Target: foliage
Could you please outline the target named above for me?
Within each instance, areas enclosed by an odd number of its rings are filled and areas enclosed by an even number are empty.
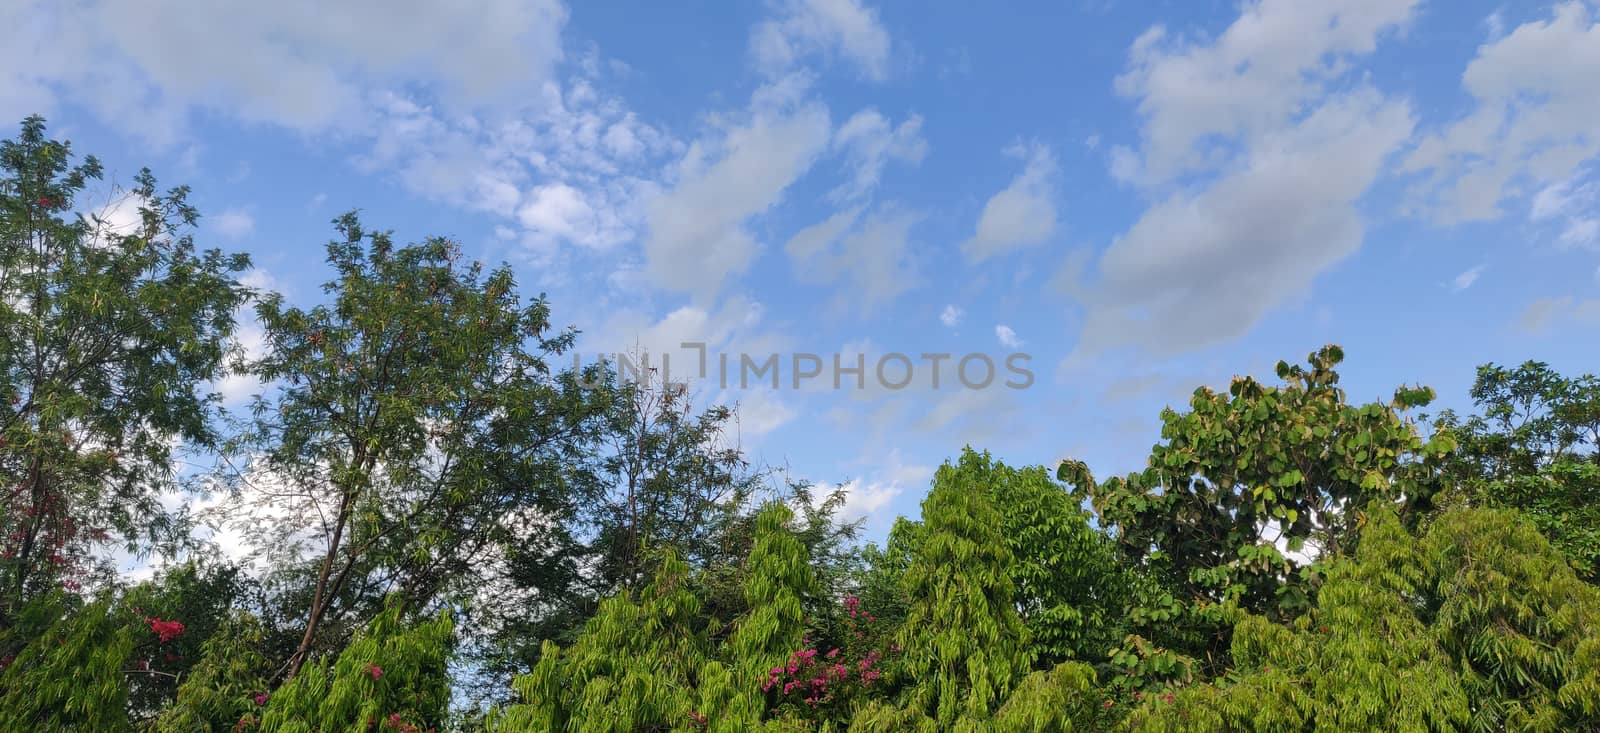
[[[1402,413],[1432,400],[1432,389],[1401,387],[1389,403],[1348,404],[1334,367],[1343,359],[1342,349],[1330,345],[1310,355],[1308,367],[1277,364],[1283,387],[1268,387],[1249,377],[1235,377],[1226,395],[1202,387],[1195,392],[1188,412],[1163,411],[1162,443],[1153,447],[1147,470],[1096,484],[1083,463],[1070,460],[1059,467],[1059,475],[1091,501],[1101,523],[1159,588],[1146,596],[1148,615],[1131,619],[1140,633],[1215,670],[1223,662],[1235,608],[1289,620],[1311,606],[1323,560],[1348,554],[1355,540],[1359,508],[1375,497],[1396,502],[1403,519],[1413,524],[1430,510],[1442,484],[1441,469],[1454,444],[1447,433],[1424,439]],[[1313,554],[1309,562],[1291,557],[1302,550]]]
[[[236,613],[224,619],[217,630],[202,645],[199,659],[182,678],[174,699],[154,722],[152,733],[188,733],[192,731],[222,731],[236,728],[245,730],[259,723],[261,709],[270,697],[268,681],[273,671],[271,662],[259,652],[263,639],[263,631],[257,619],[246,613]]]
[[[1287,627],[1253,615],[1239,625],[1233,639],[1234,669],[1217,682],[1150,697],[1128,720],[1134,730],[1165,731],[1261,730],[1540,731],[1588,730],[1600,723],[1600,590],[1581,581],[1527,521],[1503,511],[1461,509],[1444,512],[1420,539],[1404,531],[1391,507],[1373,504],[1355,556],[1333,562],[1316,608]]]
[[[692,398],[681,385],[665,383],[652,369],[619,386],[620,398],[608,418],[606,436],[611,448],[601,464],[610,489],[602,507],[595,550],[599,556],[599,577],[603,592],[636,588],[647,577],[649,568],[643,560],[646,547],[676,547],[692,568],[714,564],[720,556],[719,540],[728,536],[760,483],[738,449],[729,446],[728,433],[734,414],[729,407],[717,405],[697,412]]]
[[[130,667],[141,632],[148,633],[128,611],[119,609],[110,597],[97,600],[66,614],[62,607],[47,602],[35,604],[34,609],[54,611],[55,621],[0,671],[0,730],[45,732],[86,730],[112,732],[132,730],[128,714],[126,675],[136,672]]]
[[[995,461],[983,481],[1001,517],[1001,531],[1015,558],[1009,573],[1015,585],[1015,597],[1040,663],[1050,664],[1070,660],[1099,659],[1120,640],[1121,617],[1128,602],[1129,584],[1113,545],[1091,527],[1077,500],[1041,467],[1013,468]]]
[[[985,463],[983,478],[975,485],[986,493],[997,514],[1001,536],[1015,559],[1007,566],[1016,605],[1029,632],[1030,645],[1044,665],[1070,660],[1099,660],[1122,639],[1119,632],[1134,580],[1123,568],[1114,545],[1092,527],[1077,500],[1042,467],[1014,468],[999,462]],[[904,519],[897,521],[884,548],[868,548],[868,568],[863,571],[862,599],[887,617],[903,620],[906,594],[899,584],[922,537],[922,524]]]
[[[985,488],[992,469],[988,456],[967,451],[956,465],[945,464],[936,472],[932,488],[921,509],[925,533],[902,582],[912,601],[899,641],[905,653],[904,674],[913,681],[906,694],[906,707],[926,712],[941,728],[950,729],[959,718],[987,718],[1031,667],[1032,657],[1026,630],[1014,606],[1015,585],[1007,571],[1015,559],[1001,532],[1001,521]]]
[[[236,311],[246,294],[233,276],[249,265],[246,256],[198,250],[188,231],[197,219],[184,186],[161,191],[148,170],[140,171],[124,203],[138,212],[137,222],[120,227],[94,216],[71,216],[102,169],[92,156],[73,166],[69,144],[47,138],[43,119],[30,116],[16,139],[0,141],[0,487],[0,628],[33,596],[82,584],[95,568],[94,549],[114,536],[129,540],[175,542],[174,521],[155,498],[176,488],[174,442],[203,447],[214,445],[214,401],[206,385],[223,373]]]
[[[726,657],[734,692],[726,707],[700,712],[714,716],[717,723],[715,730],[746,730],[760,723],[768,707],[767,690],[761,689],[771,670],[783,666],[793,650],[799,649],[805,640],[804,598],[815,593],[815,581],[805,547],[788,528],[794,514],[783,503],[773,501],[757,516],[755,541],[745,572],[745,596],[749,610],[738,622],[727,644]]]
[[[204,646],[228,621],[231,606],[241,601],[245,584],[236,567],[196,559],[163,569],[151,579],[126,590],[118,601],[121,605],[131,609],[150,633],[141,634],[134,650],[136,666],[156,673],[134,675],[129,679],[129,710],[136,721],[142,723],[156,716],[171,700],[203,655]]]
[[[313,521],[321,533],[302,640],[292,660],[291,675],[317,644],[323,619],[373,605],[384,592],[398,592],[412,608],[423,608],[442,592],[482,587],[488,556],[499,545],[543,540],[539,516],[568,517],[582,495],[568,492],[569,463],[580,464],[604,414],[605,398],[579,386],[572,373],[554,375],[547,360],[571,346],[572,332],[551,333],[547,303],[541,300],[522,306],[509,267],[485,272],[480,263],[463,264],[458,246],[441,238],[397,249],[386,233],[367,232],[353,213],[335,220],[342,239],[328,244],[328,259],[338,276],[323,286],[334,302],[308,309],[286,307],[277,295],[263,298],[256,310],[265,332],[266,353],[250,367],[278,387],[270,397],[258,398],[245,444],[262,450],[242,480],[275,484],[284,510],[274,523],[251,516],[241,524],[286,538]]]
[[[1600,581],[1600,379],[1591,374],[1573,378],[1563,377],[1544,363],[1530,361],[1512,369],[1492,364],[1480,366],[1470,395],[1482,413],[1463,418],[1447,411],[1439,423],[1460,441],[1461,447],[1452,464],[1452,473],[1459,482],[1467,501],[1478,505],[1516,508],[1526,514],[1552,542],[1569,557],[1589,583]]]
[[[514,688],[522,700],[491,717],[489,729],[498,733],[530,733],[534,731],[563,731],[569,733],[615,733],[638,730],[690,730],[695,720],[694,681],[707,660],[704,638],[693,629],[700,604],[684,587],[689,571],[685,563],[669,551],[661,561],[651,583],[636,593],[625,592],[604,601],[571,648],[561,649],[548,641],[533,671],[516,679]]]
[[[269,695],[258,728],[243,724],[243,729],[268,733],[332,733],[385,727],[389,730],[417,733],[435,729],[445,717],[449,698],[449,680],[446,667],[454,642],[454,623],[447,611],[415,625],[406,625],[399,600],[391,596],[384,609],[363,632],[341,651],[335,660],[315,660]]]

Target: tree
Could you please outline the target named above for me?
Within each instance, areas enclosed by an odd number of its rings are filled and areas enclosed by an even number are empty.
[[[1374,501],[1355,554],[1332,562],[1316,608],[1286,625],[1252,615],[1240,623],[1233,638],[1235,668],[1216,682],[1147,697],[1128,722],[1134,731],[1281,730],[1285,731],[1368,730],[1566,731],[1595,729],[1600,717],[1600,590],[1580,581],[1561,555],[1524,518],[1504,510],[1454,509],[1442,513],[1419,538],[1403,529],[1392,506]]]
[[[1491,364],[1479,367],[1471,395],[1481,414],[1462,417],[1447,410],[1438,423],[1461,443],[1450,470],[1462,490],[1462,499],[1473,505],[1516,508],[1526,514],[1578,568],[1581,575],[1591,583],[1600,582],[1600,379],[1591,374],[1575,378],[1562,377],[1545,363],[1530,361],[1512,369]]]
[[[196,559],[164,568],[148,580],[122,590],[118,599],[119,606],[129,609],[147,627],[133,650],[135,666],[148,673],[132,675],[129,680],[128,703],[130,714],[137,724],[143,725],[159,715],[178,692],[181,682],[189,678],[211,638],[229,625],[230,609],[245,602],[248,582],[234,566]],[[175,631],[179,628],[172,623],[181,624],[181,633],[168,632],[165,637],[150,631],[151,624],[162,624]]]
[[[1092,503],[1099,519],[1150,583],[1130,621],[1158,645],[1128,655],[1148,654],[1171,670],[1190,665],[1159,650],[1174,649],[1197,660],[1208,673],[1226,663],[1227,631],[1241,610],[1288,619],[1305,611],[1313,601],[1322,561],[1349,553],[1363,517],[1358,510],[1375,497],[1394,503],[1404,522],[1414,524],[1428,514],[1443,485],[1442,468],[1455,444],[1447,433],[1424,439],[1404,413],[1433,399],[1431,389],[1399,387],[1390,403],[1349,404],[1334,367],[1344,358],[1341,349],[1330,345],[1310,355],[1308,368],[1280,362],[1276,371],[1286,385],[1268,388],[1249,377],[1234,378],[1227,395],[1198,388],[1187,412],[1163,411],[1162,443],[1153,447],[1147,470],[1096,484],[1082,462],[1064,461],[1057,473]]]
[[[905,672],[911,683],[907,706],[926,711],[941,728],[951,728],[960,717],[986,718],[1033,665],[1026,629],[1014,605],[1015,586],[1008,571],[1016,559],[1001,532],[1001,519],[988,494],[986,483],[992,474],[988,456],[966,451],[955,466],[947,463],[935,473],[933,486],[921,509],[926,534],[902,582],[912,602],[900,641],[905,650]]]
[[[135,620],[107,595],[69,613],[60,606],[44,602],[34,606],[55,620],[44,633],[34,639],[0,671],[0,730],[31,731],[65,731],[86,730],[114,732],[131,730],[127,701],[127,675],[137,671],[128,667],[142,631]]]
[[[1018,611],[1029,631],[1030,648],[1044,666],[1070,660],[1100,660],[1121,641],[1122,617],[1129,603],[1132,579],[1122,566],[1115,546],[1091,526],[1079,502],[1042,467],[1013,468],[999,461],[983,463],[983,475],[975,485],[986,493],[1000,520],[1000,535],[1015,559],[1007,567]],[[868,550],[869,565],[864,576],[860,599],[882,617],[902,620],[905,612],[904,591],[898,586],[922,538],[922,524],[902,518],[893,527],[885,547]]]
[[[602,464],[609,491],[597,514],[600,593],[636,588],[650,576],[642,555],[645,547],[674,547],[693,568],[715,563],[723,540],[760,485],[761,475],[751,470],[741,451],[729,441],[728,428],[736,413],[728,406],[714,405],[700,411],[683,385],[668,383],[648,365],[636,379],[619,385],[619,396],[606,432],[609,451]]]
[[[121,229],[95,216],[68,217],[88,184],[102,174],[93,156],[73,166],[69,144],[46,138],[44,120],[29,116],[16,139],[0,142],[0,488],[0,629],[31,599],[93,570],[93,546],[114,536],[130,542],[175,542],[174,523],[155,498],[178,487],[173,465],[174,440],[203,449],[215,446],[215,397],[206,387],[225,370],[235,312],[247,294],[234,276],[249,265],[246,256],[197,249],[189,231],[199,215],[187,202],[187,187],[159,190],[149,170],[140,171],[127,201],[138,210],[138,222]]]
[[[448,663],[454,644],[454,622],[447,611],[417,624],[406,624],[400,599],[392,596],[368,627],[333,659],[316,661],[271,693],[261,717],[259,733],[324,733],[373,729],[405,733],[423,733],[437,728],[445,719],[450,697]]]
[[[805,600],[817,592],[805,545],[788,528],[794,513],[779,501],[767,505],[757,517],[755,543],[745,570],[745,597],[750,609],[737,623],[727,645],[730,695],[726,705],[700,711],[716,721],[711,730],[730,731],[749,730],[760,724],[767,711],[767,691],[761,687],[771,670],[784,664],[792,653],[802,648],[806,629]]]
[[[689,731],[702,719],[694,692],[709,655],[703,635],[696,629],[700,608],[698,599],[684,587],[690,570],[676,554],[666,550],[649,585],[636,592],[624,592],[603,601],[573,645],[565,650],[547,641],[534,669],[513,683],[520,701],[491,715],[489,729],[498,733],[564,732],[569,733],[619,733],[638,730]]]
[[[922,525],[901,585],[910,605],[898,638],[904,652],[894,681],[901,685],[898,704],[879,703],[863,707],[849,728],[863,733],[898,731],[1065,731],[1088,720],[1088,693],[1096,678],[1089,666],[1065,661],[1045,671],[1032,671],[1036,658],[1027,627],[1019,615],[1011,572],[1018,559],[1004,536],[1005,524],[992,497],[1011,493],[996,486],[1034,473],[1013,471],[968,448],[954,465],[947,463],[936,472],[932,489],[922,505]]]
[[[219,629],[204,641],[199,659],[182,679],[174,698],[153,723],[153,733],[186,733],[197,731],[245,730],[259,723],[262,706],[269,700],[270,678],[273,672],[271,661],[261,653],[264,635],[260,623],[250,614],[236,613],[225,619]]]
[[[458,246],[440,238],[396,249],[387,233],[367,232],[352,212],[334,221],[342,237],[326,248],[337,277],[324,285],[333,302],[307,309],[286,307],[276,294],[262,299],[256,310],[265,332],[265,354],[250,366],[275,389],[253,404],[254,423],[239,444],[259,451],[236,481],[251,483],[250,497],[277,511],[275,516],[248,515],[241,523],[264,529],[263,543],[288,543],[300,526],[316,527],[302,638],[287,665],[291,677],[316,647],[329,620],[355,623],[386,594],[398,593],[408,608],[422,610],[446,591],[475,591],[495,585],[490,559],[508,544],[540,541],[584,500],[582,476],[610,397],[581,387],[572,373],[553,373],[548,361],[571,346],[573,331],[551,332],[548,307],[542,299],[523,306],[508,267],[485,271],[480,263],[464,264]]]

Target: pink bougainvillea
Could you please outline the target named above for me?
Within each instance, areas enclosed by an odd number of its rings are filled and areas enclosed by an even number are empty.
[[[180,622],[173,620],[163,620],[154,617],[145,619],[150,629],[156,634],[161,643],[167,643],[184,632],[185,626]]]
[[[859,599],[852,597],[843,600],[843,627],[835,633],[846,642],[841,646],[814,648],[810,632],[804,636],[806,647],[792,652],[783,663],[768,670],[760,689],[768,695],[774,712],[786,708],[806,718],[820,720],[842,716],[851,706],[851,700],[882,678],[883,651],[871,647],[879,630],[867,625],[878,620],[862,610]]]

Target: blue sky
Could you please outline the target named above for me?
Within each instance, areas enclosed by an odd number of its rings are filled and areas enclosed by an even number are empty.
[[[694,384],[701,400],[741,403],[738,441],[760,460],[822,483],[851,482],[851,509],[879,533],[897,513],[915,514],[933,467],[969,443],[1021,464],[1081,457],[1102,474],[1137,469],[1157,436],[1159,408],[1243,372],[1262,376],[1330,341],[1345,346],[1351,398],[1384,399],[1402,382],[1435,386],[1444,405],[1462,407],[1475,364],[1542,359],[1567,372],[1593,371],[1600,339],[1600,3],[1405,0],[937,3],[857,0],[667,3],[477,0],[396,7],[378,0],[185,3],[177,0],[13,0],[0,6],[0,118],[47,114],[54,133],[103,158],[113,181],[128,184],[139,165],[194,188],[203,243],[253,252],[257,281],[305,303],[318,298],[329,219],[350,207],[406,240],[448,235],[478,257],[512,262],[527,293],[549,293],[557,322],[582,329],[581,359],[637,345],[689,365],[681,341],[704,341],[710,354],[780,354],[781,389],[722,389],[714,379]],[[832,390],[829,372],[796,390],[788,383],[793,353],[876,361],[891,351],[910,355],[916,376],[908,389]],[[936,390],[921,353],[1028,355],[1035,381],[1028,389],[963,389],[946,361]],[[236,401],[255,386],[235,378],[221,386]]]

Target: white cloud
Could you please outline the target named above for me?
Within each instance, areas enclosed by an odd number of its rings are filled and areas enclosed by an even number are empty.
[[[841,282],[848,287],[839,297],[840,301],[859,303],[863,310],[869,310],[909,290],[916,277],[909,259],[910,230],[920,219],[919,215],[891,206],[884,206],[863,217],[860,207],[835,214],[828,219],[798,232],[785,247],[800,278],[811,282]]]
[[[1471,287],[1478,279],[1484,270],[1484,266],[1480,265],[1467,270],[1456,276],[1453,281],[1453,289],[1457,291],[1462,291]]]
[[[567,241],[595,249],[603,249],[631,238],[632,232],[613,211],[593,209],[583,193],[571,186],[561,183],[538,185],[529,191],[517,211],[517,217],[529,236],[545,238],[558,242]]]
[[[1600,325],[1600,298],[1578,300],[1570,296],[1540,298],[1530,303],[1519,316],[1518,325],[1523,332],[1534,335],[1539,335],[1564,322],[1583,326]]]
[[[104,241],[134,234],[142,228],[142,219],[141,208],[147,204],[147,200],[131,193],[117,192],[105,204],[87,213],[94,225],[95,237]]]
[[[796,179],[810,168],[826,147],[831,128],[827,109],[819,103],[780,99],[769,105],[762,97],[791,93],[777,86],[760,91],[749,123],[728,129],[721,140],[703,141],[691,145],[680,166],[681,178],[677,185],[650,200],[646,205],[648,234],[644,242],[647,273],[662,287],[712,297],[728,277],[742,273],[755,257],[760,245],[746,227],[747,220],[769,210]]]
[[[652,126],[640,122],[621,99],[598,89],[601,79],[580,75],[559,84],[549,81],[525,107],[505,114],[449,114],[399,95],[385,95],[379,107],[382,113],[371,152],[356,160],[367,171],[393,170],[407,189],[426,197],[496,216],[518,224],[525,251],[534,261],[553,267],[568,244],[586,253],[609,253],[616,245],[635,240],[644,225],[644,202],[656,194],[666,161],[683,152],[683,145]]]
[[[1283,127],[1303,112],[1306,102],[1322,96],[1331,82],[1344,74],[1350,56],[1371,53],[1382,35],[1402,28],[1412,17],[1421,0],[1327,0],[1310,4],[1296,0],[1264,0],[1243,4],[1239,17],[1213,42],[1206,44],[1175,37],[1160,25],[1139,36],[1130,50],[1130,69],[1115,81],[1118,92],[1139,99],[1138,109],[1145,119],[1142,149],[1135,168],[1122,170],[1123,177],[1148,183],[1163,181],[1189,170],[1214,168],[1220,156],[1228,155],[1228,140],[1256,138]]]
[[[247,306],[236,311],[235,320],[238,325],[233,338],[239,355],[248,360],[258,359],[265,355],[266,345],[266,336],[264,328],[256,318],[252,308]],[[249,398],[261,392],[264,383],[254,375],[247,372],[230,368],[226,374],[212,386],[222,398],[224,406],[235,407],[241,405]],[[287,286],[266,269],[255,267],[242,274],[238,279],[241,284],[263,295],[273,293],[286,294]]]
[[[1528,218],[1532,222],[1552,225],[1560,231],[1556,236],[1557,243],[1566,247],[1600,247],[1600,182],[1584,180],[1593,177],[1581,169],[1570,177],[1544,187],[1532,197]]]
[[[1171,38],[1163,28],[1153,28],[1132,45],[1129,71],[1117,80],[1118,91],[1136,98],[1144,121],[1140,148],[1113,150],[1113,172],[1156,198],[1133,225],[1100,255],[1094,284],[1072,283],[1089,262],[1070,258],[1061,278],[1087,308],[1077,350],[1084,354],[1126,344],[1165,354],[1188,351],[1242,336],[1277,306],[1308,291],[1318,273],[1359,249],[1365,228],[1356,204],[1414,129],[1408,104],[1386,97],[1352,74],[1352,60],[1375,49],[1380,38],[1404,27],[1416,8],[1417,0],[1344,0],[1316,3],[1264,0],[1244,6],[1238,19],[1210,44]]]
[[[965,314],[964,309],[958,307],[952,304],[947,304],[939,315],[939,319],[942,324],[947,327],[952,328],[956,327],[962,321]]]
[[[988,200],[979,218],[974,235],[960,245],[969,260],[979,261],[1020,248],[1044,242],[1054,231],[1056,224],[1055,191],[1052,182],[1056,172],[1056,162],[1050,150],[1042,145],[1019,146],[1006,150],[1007,154],[1025,160],[1024,170],[1006,187]]]
[[[768,354],[785,354],[789,344],[785,336],[764,322],[765,310],[759,302],[737,296],[727,298],[714,309],[693,305],[682,306],[658,318],[638,309],[620,309],[602,319],[595,327],[583,329],[585,334],[574,354],[586,364],[601,358],[614,359],[618,353],[639,357],[641,351],[658,370],[666,360],[666,377],[675,382],[686,382],[696,389],[715,387],[720,390],[736,390],[722,401],[735,401],[751,391],[740,384],[740,355],[747,354],[759,364]],[[705,348],[683,347],[684,343],[703,343]],[[719,362],[721,355],[728,355],[725,369]],[[705,372],[700,374],[703,355]]]
[[[252,289],[265,292],[275,292],[282,293],[286,291],[285,285],[268,271],[259,267],[254,267],[244,273],[239,279],[240,283]]]
[[[838,488],[845,492],[845,500],[838,513],[839,519],[846,522],[861,518],[876,518],[904,491],[904,487],[894,482],[866,482],[858,479],[841,484]]]
[[[783,401],[773,389],[749,389],[738,394],[735,411],[740,437],[758,440],[771,432],[792,421],[799,413]]]
[[[752,32],[750,47],[758,67],[771,76],[780,76],[793,70],[804,57],[813,54],[840,55],[855,64],[863,76],[879,82],[887,77],[892,40],[880,23],[876,12],[865,7],[857,0],[778,0],[777,17],[758,24]]]
[[[229,208],[217,215],[215,222],[215,228],[223,236],[231,240],[238,240],[252,233],[255,227],[255,222],[253,216],[245,210],[238,208]]]
[[[1003,324],[995,326],[995,333],[998,340],[1001,345],[1009,349],[1017,349],[1021,347],[1023,343],[1012,328]]]
[[[447,5],[418,4],[401,13],[382,0],[355,0],[331,5],[313,0],[260,3],[232,0],[198,4],[175,0],[93,0],[70,4],[38,0],[7,4],[17,15],[0,27],[0,69],[0,100],[47,101],[69,101],[87,106],[107,122],[134,122],[149,138],[161,142],[175,141],[191,107],[307,130],[336,126],[359,131],[366,91],[400,81],[429,86],[445,98],[468,104],[513,98],[538,84],[561,57],[560,35],[568,13],[558,0],[473,0]]]
[[[833,145],[836,149],[842,149],[855,169],[854,177],[834,189],[829,197],[837,201],[847,201],[865,197],[877,187],[883,170],[890,160],[912,163],[919,163],[927,153],[927,144],[921,135],[922,117],[913,114],[897,126],[893,126],[876,110],[870,108],[857,113],[844,123],[835,134]]]
[[[1089,306],[1079,346],[1089,350],[1133,343],[1161,353],[1177,353],[1235,338],[1247,332],[1273,308],[1308,290],[1317,273],[1359,249],[1365,229],[1355,204],[1380,172],[1383,162],[1409,135],[1413,121],[1405,103],[1384,100],[1375,91],[1362,90],[1331,99],[1295,126],[1263,136],[1235,170],[1196,193],[1177,193],[1151,206],[1133,227],[1100,256],[1098,285],[1087,293]]]
[[[1510,198],[1540,194],[1577,173],[1582,163],[1600,154],[1600,136],[1594,135],[1594,120],[1600,119],[1600,94],[1595,94],[1595,79],[1600,77],[1600,25],[1586,4],[1571,0],[1554,5],[1549,18],[1527,22],[1481,46],[1462,76],[1462,85],[1477,103],[1469,115],[1427,136],[1406,159],[1402,171],[1428,174],[1412,191],[1412,205],[1444,223],[1494,219],[1504,214],[1503,203]],[[1580,220],[1573,238],[1580,238],[1587,225]]]

